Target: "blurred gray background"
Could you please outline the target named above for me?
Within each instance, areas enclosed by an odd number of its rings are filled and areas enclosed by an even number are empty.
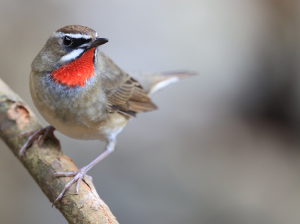
[[[179,223],[200,224],[283,224],[300,224],[300,78],[299,55],[300,51],[299,0],[184,0],[163,0],[141,1],[135,0],[77,1],[2,0],[0,4],[0,77],[12,87],[35,110],[29,92],[28,83],[31,63],[52,32],[66,25],[76,24],[88,26],[96,30],[100,36],[111,40],[101,49],[123,69],[129,71],[166,71],[184,69],[195,71],[200,75],[184,81],[154,95],[153,100],[161,109],[151,113],[139,114],[137,119],[133,119],[119,136],[116,151],[90,171],[99,194],[110,207],[120,223],[127,224]],[[22,166],[4,144],[0,142],[0,224],[23,223],[40,223],[47,224],[66,223],[62,215],[54,208]],[[57,133],[62,145],[62,150],[81,168],[103,151],[105,145],[97,141],[77,141]],[[45,121],[38,115],[46,126]]]

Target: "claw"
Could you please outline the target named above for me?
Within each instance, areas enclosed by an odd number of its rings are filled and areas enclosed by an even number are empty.
[[[18,135],[21,137],[29,136],[35,133],[37,131],[35,130],[33,131],[23,132]]]
[[[57,202],[62,199],[65,193],[73,184],[77,182],[76,187],[76,193],[79,194],[79,187],[82,180],[84,180],[84,177],[87,171],[86,167],[84,167],[75,172],[58,172],[53,174],[57,177],[61,177],[63,176],[67,177],[74,176],[74,177],[71,181],[66,184],[64,188],[55,200],[52,205],[52,207]]]
[[[59,177],[63,177],[61,176],[68,177],[75,176],[77,173],[78,172],[57,172],[53,174],[54,176]]]
[[[86,175],[87,171],[89,170],[96,164],[111,153],[114,149],[116,144],[116,142],[115,138],[110,138],[112,139],[108,139],[108,143],[106,147],[106,150],[103,152],[96,158],[90,163],[86,166],[80,169],[76,172],[60,172],[54,173],[54,176],[58,177],[65,176],[69,176],[67,177],[74,176],[74,177],[70,182],[66,184],[64,188],[53,203],[52,206],[57,202],[62,199],[65,193],[71,186],[73,184],[76,182],[77,182],[76,189],[77,195],[79,191],[80,182],[83,181],[90,187],[88,182],[85,179],[85,177],[89,177],[92,181],[92,179],[90,176]]]
[[[40,147],[42,145],[43,141],[41,141],[41,140],[43,136],[44,135],[40,135],[38,138],[38,146]]]
[[[50,137],[57,143],[59,143],[59,140],[55,137],[53,133],[55,129],[53,126],[48,126],[45,128],[33,131],[26,132],[22,132],[19,136],[22,137],[29,136],[28,140],[26,142],[20,150],[19,155],[19,159],[24,158],[25,160],[26,156],[25,153],[27,149],[31,146],[34,141],[37,140],[38,144],[38,146],[41,146],[46,138],[49,137]]]
[[[79,190],[80,182],[82,181],[77,181],[76,190],[77,196],[79,194]]]
[[[52,208],[55,203],[63,198],[64,194],[72,185],[74,183],[78,180],[75,179],[75,176],[69,183],[65,185],[64,189],[62,191],[53,203],[52,206]]]

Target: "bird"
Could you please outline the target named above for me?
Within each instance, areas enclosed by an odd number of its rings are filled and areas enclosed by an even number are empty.
[[[189,76],[195,75],[194,72],[185,71],[153,73],[145,72],[135,72],[129,73],[122,70],[107,56],[100,50],[100,46],[108,42],[108,39],[99,37],[96,31],[85,26],[77,25],[69,25],[59,29],[52,34],[31,64],[31,71],[29,80],[31,96],[35,106],[42,116],[50,125],[41,129],[23,133],[21,135],[29,137],[19,152],[19,157],[25,159],[27,149],[36,141],[40,147],[46,138],[50,137],[59,142],[53,134],[55,130],[71,138],[84,140],[99,140],[106,141],[106,146],[104,151],[90,163],[74,172],[58,172],[53,175],[57,177],[69,176],[73,178],[64,188],[52,204],[62,199],[65,193],[72,185],[76,183],[76,191],[78,195],[80,182],[84,181],[87,172],[97,163],[114,151],[116,144],[116,138],[132,117],[136,117],[137,113],[154,111],[158,108],[151,100],[149,95],[169,85]]]

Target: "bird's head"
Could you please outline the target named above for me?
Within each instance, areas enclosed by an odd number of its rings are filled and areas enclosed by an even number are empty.
[[[91,49],[99,46],[109,41],[105,38],[98,38],[97,32],[90,28],[84,26],[76,25],[70,25],[59,29],[51,35],[42,49],[36,57],[33,62],[31,66],[33,71],[40,72],[51,72],[66,64],[67,64],[79,58],[87,51]]]

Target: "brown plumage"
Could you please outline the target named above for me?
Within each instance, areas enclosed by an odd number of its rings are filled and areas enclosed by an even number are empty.
[[[77,182],[77,192],[80,183],[89,169],[113,151],[116,145],[116,137],[126,125],[131,117],[140,112],[147,112],[157,109],[147,94],[155,92],[183,78],[193,75],[193,73],[187,72],[159,73],[152,74],[146,73],[133,73],[133,78],[117,66],[113,61],[100,51],[99,46],[107,42],[106,38],[99,38],[94,30],[83,26],[73,25],[61,28],[52,34],[43,48],[33,61],[30,77],[30,92],[35,105],[41,114],[53,127],[41,131],[36,135],[32,135],[20,151],[20,157],[24,156],[27,149],[34,139],[42,140],[48,136],[52,137],[55,129],[72,138],[88,140],[93,139],[105,140],[107,143],[105,151],[88,165],[74,172],[57,172],[55,176],[74,176],[73,180],[64,188],[53,204],[61,199],[66,191],[73,183]],[[39,133],[46,133],[42,138]]]
[[[151,100],[140,84],[126,73],[119,68],[116,64],[114,64],[112,60],[104,56],[106,60],[106,64],[113,72],[113,74],[109,73],[104,74],[102,78],[102,82],[109,106],[113,108],[118,108],[119,112],[127,114],[134,117],[136,113],[141,112],[145,112],[152,111],[158,108],[153,104]]]
[[[56,31],[57,33],[62,32],[60,33],[76,34],[80,34],[90,36],[92,38],[96,38],[97,36],[97,32],[92,29],[88,27],[77,25],[69,25],[71,26],[66,26],[61,28]]]

